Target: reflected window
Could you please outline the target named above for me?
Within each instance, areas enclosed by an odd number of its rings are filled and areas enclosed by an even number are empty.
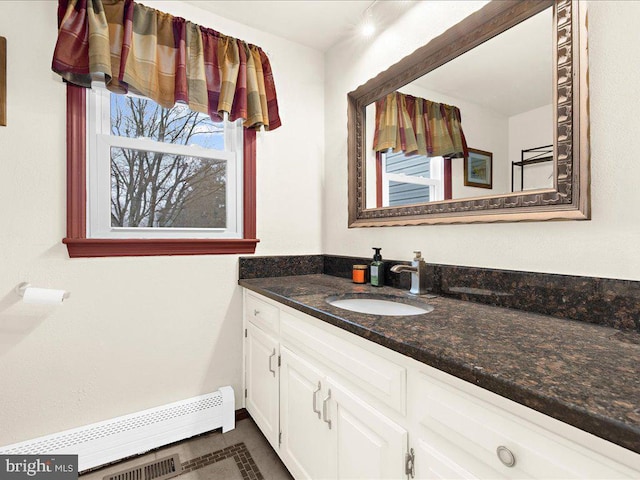
[[[389,150],[385,152],[380,152],[378,156],[378,196],[379,206],[397,206],[417,204],[433,201],[438,201],[450,198],[450,184],[451,180],[450,175],[446,175],[445,163],[450,161],[440,156],[436,157],[429,157],[421,155],[407,155],[402,152],[395,152]]]

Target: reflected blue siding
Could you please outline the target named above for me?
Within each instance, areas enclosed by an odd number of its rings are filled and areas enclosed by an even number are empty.
[[[390,173],[403,174],[411,176],[418,176],[426,178],[430,178],[430,160],[427,156],[416,155],[406,156],[401,152],[386,154],[386,172]],[[389,206],[397,206],[418,203],[422,203],[430,201],[430,195],[429,186],[404,183],[400,182],[392,181],[389,184]]]

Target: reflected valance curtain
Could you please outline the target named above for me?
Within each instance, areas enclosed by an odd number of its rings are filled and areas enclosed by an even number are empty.
[[[225,111],[231,121],[242,118],[245,127],[272,130],[281,125],[273,76],[269,60],[261,48],[129,0],[59,0],[58,15],[59,31],[52,64],[52,69],[70,83],[86,87],[96,78],[104,78],[106,88],[115,93],[134,92],[149,98],[168,109],[178,102],[186,103],[193,110],[209,114],[216,121],[221,120]]]
[[[466,142],[462,128],[460,111],[457,107],[431,101],[394,91],[376,102],[376,117],[373,150],[378,151],[392,149],[396,152],[401,151],[408,154],[416,153],[430,157],[439,156],[454,158],[467,157],[468,153]]]

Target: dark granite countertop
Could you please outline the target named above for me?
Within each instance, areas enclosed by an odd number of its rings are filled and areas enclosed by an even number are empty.
[[[371,293],[395,296],[407,303],[413,301],[404,291],[389,287],[377,288],[366,285],[356,285],[347,279],[326,275],[313,275],[244,279],[239,281],[240,285],[286,305],[412,358],[636,452],[640,454],[640,334],[587,323],[442,297],[421,300],[435,307],[434,312],[412,316],[384,316],[356,313],[329,305],[325,300],[328,296]]]

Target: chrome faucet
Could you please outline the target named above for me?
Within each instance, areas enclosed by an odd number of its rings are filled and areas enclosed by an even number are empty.
[[[427,293],[427,274],[426,269],[427,265],[421,255],[421,251],[414,251],[415,257],[413,260],[411,265],[399,264],[392,266],[390,270],[395,273],[410,272],[411,274],[411,287],[409,293],[415,295],[422,295]]]

